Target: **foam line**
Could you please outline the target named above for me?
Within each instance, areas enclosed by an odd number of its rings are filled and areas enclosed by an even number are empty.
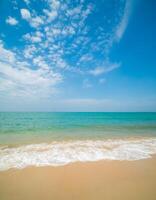
[[[60,166],[79,161],[82,162],[104,160],[125,160],[130,161],[143,159],[150,158],[154,154],[156,154],[156,138],[150,138],[148,139],[131,139],[121,140],[117,139],[111,140],[95,140],[80,141],[82,140],[76,141],[65,141],[53,142],[49,144],[48,143],[34,144],[11,148],[5,146],[0,148],[0,170],[2,171],[7,170],[13,168],[19,168],[21,169],[30,166]]]

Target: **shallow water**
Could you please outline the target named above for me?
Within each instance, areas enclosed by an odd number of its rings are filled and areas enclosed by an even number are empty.
[[[69,163],[80,161],[83,162],[101,160],[136,160],[149,158],[156,153],[156,113],[0,113],[0,170],[6,170],[12,168],[23,168],[29,166],[56,166],[65,165]]]
[[[156,136],[156,113],[0,113],[0,144],[26,143],[42,142],[46,142],[55,140],[82,139],[99,139],[116,137],[118,138],[123,137],[148,136]]]

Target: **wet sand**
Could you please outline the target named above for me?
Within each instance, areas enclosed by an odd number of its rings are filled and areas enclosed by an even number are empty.
[[[12,170],[0,172],[0,200],[123,200],[156,200],[156,156],[155,158],[150,159],[135,161],[103,161],[88,163],[76,163],[60,167],[33,167],[20,170]]]

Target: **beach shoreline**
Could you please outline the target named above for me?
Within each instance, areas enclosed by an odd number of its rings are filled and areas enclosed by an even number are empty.
[[[6,171],[0,172],[0,199],[3,200],[10,200],[8,199],[16,200],[37,199],[38,200],[44,199],[45,200],[55,199],[59,200],[63,199],[90,200],[100,200],[104,199],[109,200],[121,199],[145,200],[147,199],[154,200],[156,196],[156,192],[155,188],[156,182],[156,173],[155,169],[156,165],[156,156],[152,156],[154,157],[148,159],[135,161],[110,161],[82,162],[78,162],[69,164],[64,166],[54,167],[28,167],[24,169],[11,169]]]

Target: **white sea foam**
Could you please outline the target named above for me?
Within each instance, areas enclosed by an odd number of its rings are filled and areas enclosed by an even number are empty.
[[[104,160],[125,160],[129,161],[150,158],[154,154],[156,154],[156,138],[150,138],[148,139],[137,139],[129,140],[131,139],[121,140],[117,139],[111,140],[102,140],[90,141],[92,140],[83,141],[53,142],[49,144],[45,143],[39,144],[34,144],[11,148],[7,147],[0,147],[0,171],[7,170],[13,168],[24,168],[28,166],[56,166],[65,165],[69,163],[80,161],[81,162],[93,161]]]

